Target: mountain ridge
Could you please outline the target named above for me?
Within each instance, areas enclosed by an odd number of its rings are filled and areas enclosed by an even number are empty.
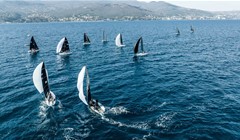
[[[134,1],[70,1],[0,1],[0,5],[2,5],[0,8],[0,22],[41,22],[74,21],[86,21],[109,20],[181,20],[204,19],[215,19],[219,14],[223,15],[223,13],[215,13],[206,11],[187,8],[180,7],[166,2],[149,2],[149,3]]]

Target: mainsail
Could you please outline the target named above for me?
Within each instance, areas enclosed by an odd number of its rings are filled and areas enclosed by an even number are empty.
[[[70,51],[68,41],[66,37],[65,37],[63,38],[59,41],[59,42],[57,46],[56,53],[61,53]]]
[[[90,82],[88,72],[86,68],[86,66],[84,66],[81,70],[78,76],[77,89],[78,87],[79,93],[79,97],[83,102],[84,103],[87,105],[88,105],[88,103],[84,94],[83,88],[85,73],[87,76],[86,78],[87,82],[87,86],[88,98],[88,102],[91,98],[90,87]]]
[[[84,43],[90,43],[90,39],[88,37],[86,33],[84,33]]]
[[[46,98],[47,98],[47,94],[51,92],[50,91],[48,83],[48,74],[46,68],[45,70],[45,66],[44,62],[41,62],[35,69],[33,75],[33,81],[35,86],[39,92],[39,93],[43,93],[44,92]]]
[[[39,49],[35,41],[33,36],[32,35],[30,42],[30,50],[35,49],[33,50],[38,50]]]
[[[142,37],[140,37],[134,47],[134,52],[135,54],[138,53],[139,48],[138,50],[140,44],[141,46],[141,51],[144,52],[143,47],[143,41]]]

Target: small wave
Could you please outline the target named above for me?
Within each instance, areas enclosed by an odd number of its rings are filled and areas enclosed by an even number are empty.
[[[157,127],[168,128],[168,127],[170,124],[172,120],[172,118],[177,114],[175,113],[167,113],[162,115],[157,119],[157,122],[156,120],[155,124]]]
[[[60,100],[57,100],[58,104],[59,105],[57,105],[60,110],[61,108],[62,110],[63,106]]]
[[[74,135],[73,130],[75,129],[71,128],[65,128],[63,134],[65,139],[68,140],[75,140],[75,138],[71,137]]]
[[[127,110],[128,109],[122,106],[118,106],[120,107],[107,108],[107,112],[105,113],[109,113],[117,115],[123,114],[127,114],[130,112]]]
[[[40,109],[39,116],[44,117],[46,117],[48,108],[49,108],[46,103],[45,101],[41,101],[39,108]]]
[[[155,105],[151,107],[144,111],[142,112],[151,112],[156,110],[162,107],[168,103],[164,102],[163,103],[159,105]]]
[[[135,137],[131,139],[133,140],[146,140],[153,135],[149,132],[147,135],[143,135],[143,137],[141,138]]]

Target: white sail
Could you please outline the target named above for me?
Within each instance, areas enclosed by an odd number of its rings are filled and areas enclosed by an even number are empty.
[[[58,44],[56,49],[56,53],[60,53],[61,50],[65,39],[65,37],[61,39]]]
[[[35,69],[33,73],[33,81],[35,86],[39,92],[40,93],[42,93],[44,91],[43,88],[41,76],[41,71],[43,63],[42,61]]]
[[[87,106],[88,104],[86,100],[86,98],[84,94],[83,87],[84,78],[86,70],[86,66],[84,66],[81,70],[78,76],[77,89],[78,87],[79,93],[79,97],[83,102],[83,104],[84,102]]]
[[[119,33],[116,38],[115,41],[116,46],[121,47],[122,47],[126,45],[123,45],[122,39],[122,35]]]

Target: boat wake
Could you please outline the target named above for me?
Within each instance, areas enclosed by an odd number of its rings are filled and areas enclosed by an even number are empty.
[[[42,101],[41,102],[39,108],[40,109],[39,116],[45,118],[46,117],[48,113],[48,109],[51,108],[56,109],[54,108],[60,109],[60,112],[63,107],[62,104],[60,100],[56,100],[56,104],[52,106],[48,106],[45,100],[44,100]]]
[[[168,129],[169,127],[172,123],[173,117],[178,113],[173,112],[170,112],[160,115],[155,123],[156,126],[164,129]]]
[[[108,118],[103,115],[102,118],[103,120],[113,125],[118,125],[116,126],[121,127],[133,128],[137,129],[146,130],[150,128],[149,124],[147,123],[149,122],[141,122],[131,123],[133,124],[128,123],[128,124],[120,122],[121,121],[116,121],[112,119]]]
[[[115,115],[126,114],[131,113],[127,110],[128,109],[122,106],[118,106],[120,107],[114,107],[112,108],[106,107],[107,110],[105,114],[114,114]]]
[[[148,124],[148,122],[142,122],[144,121],[139,122],[129,123],[125,123],[118,121],[114,121],[116,120],[107,117],[104,115],[110,114],[119,115],[124,114],[128,114],[131,112],[127,110],[128,109],[122,106],[118,106],[120,107],[115,107],[109,108],[111,107],[106,107],[106,111],[103,116],[102,114],[101,117],[104,121],[105,121],[113,125],[117,125],[119,127],[123,127],[132,128],[144,130],[148,129],[151,127]]]
[[[145,110],[143,110],[144,114],[146,112],[153,112],[166,105],[168,103],[164,102],[163,103],[159,105],[155,105]]]

